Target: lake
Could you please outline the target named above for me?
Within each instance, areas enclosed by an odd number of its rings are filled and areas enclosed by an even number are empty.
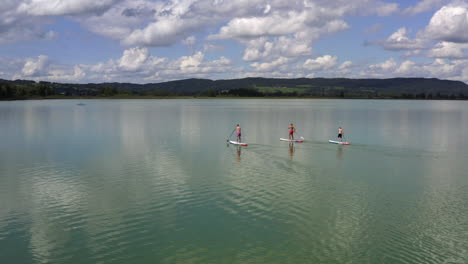
[[[468,103],[463,101],[246,99],[184,99],[180,100],[48,100],[0,102],[0,263],[269,263],[468,263],[468,174],[465,166],[468,161]],[[246,148],[226,144],[237,123],[243,128],[243,141],[250,143]],[[287,137],[289,123],[295,123],[298,135],[306,138],[303,144],[279,141],[279,137]],[[335,139],[340,125],[350,146],[329,144],[328,139]]]

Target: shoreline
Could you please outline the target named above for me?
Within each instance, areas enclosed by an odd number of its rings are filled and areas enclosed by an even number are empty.
[[[434,101],[467,101],[467,99],[462,99],[458,98],[452,99],[443,98],[437,99],[409,98],[397,98],[385,97],[375,98],[353,97],[344,98],[342,97],[316,97],[308,96],[298,97],[300,96],[292,97],[249,97],[227,96],[218,96],[214,97],[204,96],[110,96],[106,97],[86,96],[50,96],[46,97],[38,97],[20,98],[16,98],[0,99],[0,101],[18,101],[41,100],[126,100],[133,99],[138,100],[151,99],[155,100],[170,99],[220,99],[222,100],[227,99],[236,99],[240,100],[247,99],[273,99],[277,100],[292,99],[304,99],[317,100],[323,99],[330,100],[328,99],[345,100],[401,100]]]

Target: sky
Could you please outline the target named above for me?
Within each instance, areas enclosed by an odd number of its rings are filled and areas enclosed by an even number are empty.
[[[367,0],[153,0],[0,0],[0,78],[10,80],[21,79],[70,83],[115,82],[151,83],[190,78],[227,79],[250,77],[307,78],[321,77],[368,78],[419,77],[458,80],[468,83],[468,0],[398,0],[393,1]]]

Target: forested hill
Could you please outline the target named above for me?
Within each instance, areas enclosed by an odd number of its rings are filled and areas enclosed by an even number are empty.
[[[309,78],[287,79],[265,78],[245,78],[226,80],[190,79],[159,83],[141,84],[124,83],[74,84],[43,82],[38,82],[23,80],[9,81],[0,79],[0,99],[22,99],[42,97],[93,96],[101,97],[122,96],[226,96],[273,97],[320,97],[353,98],[407,98],[430,99],[468,99],[468,85],[460,81],[419,78],[364,79],[326,78]]]

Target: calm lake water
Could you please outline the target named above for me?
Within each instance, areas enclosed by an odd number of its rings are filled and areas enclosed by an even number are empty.
[[[451,101],[329,100],[69,100],[0,102],[0,263],[260,263],[468,263],[468,102]],[[250,146],[239,148],[225,143],[237,122],[243,127],[243,140]],[[298,135],[307,139],[304,143],[291,145],[278,139],[287,135],[290,122],[296,124]],[[336,137],[338,126],[342,126],[350,146],[339,146],[326,142]]]

